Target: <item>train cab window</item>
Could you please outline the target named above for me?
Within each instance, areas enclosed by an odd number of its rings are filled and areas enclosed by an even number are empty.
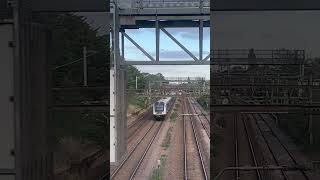
[[[156,103],[155,106],[155,111],[163,111],[164,109],[164,103],[162,102],[158,103]]]

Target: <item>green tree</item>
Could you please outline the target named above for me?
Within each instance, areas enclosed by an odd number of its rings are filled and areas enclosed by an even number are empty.
[[[53,55],[50,59],[50,66],[55,67],[77,60],[80,60],[67,66],[55,69],[53,75],[53,82],[52,86],[79,86],[83,84],[82,71],[82,67],[83,47],[86,46],[88,50],[88,55],[90,55],[90,50],[97,52],[88,58],[88,73],[89,85],[105,85],[108,80],[108,73],[105,69],[110,64],[109,41],[109,35],[102,35],[98,34],[98,29],[93,29],[87,22],[85,17],[76,15],[71,13],[63,13],[59,14],[55,13],[50,13],[34,17],[34,20],[46,25],[51,34],[52,46],[51,51]],[[54,136],[57,143],[59,139],[70,136],[94,142],[101,147],[105,147],[107,142],[106,129],[106,117],[97,113],[89,116],[87,113],[79,112],[65,113],[67,112],[58,112],[54,116],[55,132]],[[89,99],[106,98],[104,93],[96,92],[92,93],[73,91],[67,93],[63,93],[55,95],[55,101],[61,100],[66,101],[71,101],[75,103],[80,103],[81,101]]]
[[[138,89],[144,89],[148,88],[148,84],[149,82],[158,81],[163,81],[165,80],[164,76],[160,73],[155,74],[143,73],[142,73],[134,66],[129,65],[127,71],[128,89],[135,89],[136,81],[136,76],[138,79]]]

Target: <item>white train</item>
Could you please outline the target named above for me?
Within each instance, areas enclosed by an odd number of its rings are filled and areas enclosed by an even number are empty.
[[[170,110],[174,102],[174,98],[170,97],[166,97],[159,100],[153,104],[153,115],[156,120],[164,120],[165,118],[165,117]]]

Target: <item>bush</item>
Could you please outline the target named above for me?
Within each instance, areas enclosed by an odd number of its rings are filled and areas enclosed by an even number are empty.
[[[170,117],[170,119],[171,121],[175,121],[178,116],[177,112],[173,112]]]
[[[160,167],[153,170],[152,174],[150,178],[150,180],[161,180],[165,177],[163,177],[164,175],[164,171],[166,163],[166,159],[167,159],[166,155],[161,155],[160,160]]]
[[[166,136],[163,142],[162,143],[162,147],[164,147],[166,149],[170,146],[171,138],[172,133],[173,129],[174,128],[170,127],[167,132]]]
[[[204,109],[209,110],[210,106],[210,101],[209,97],[203,96],[199,98],[198,97],[197,101]]]

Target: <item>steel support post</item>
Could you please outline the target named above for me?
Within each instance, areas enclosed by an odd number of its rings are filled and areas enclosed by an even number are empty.
[[[125,30],[122,30],[121,35],[121,55],[123,59],[125,58],[125,54],[124,43],[124,34]]]
[[[313,128],[313,117],[312,113],[309,112],[308,124],[309,140],[309,144],[313,144],[314,143]],[[312,87],[313,83],[313,80],[312,73],[309,77],[309,104],[312,105],[313,100],[312,91],[313,91]]]
[[[155,28],[156,32],[156,61],[159,61],[160,57],[160,36],[159,21],[157,17],[156,19],[156,28],[155,26],[156,30]]]
[[[117,101],[116,110],[117,115],[116,124],[117,137],[116,156],[116,161],[119,161],[125,153],[127,148],[127,133],[126,135],[127,129],[127,120],[126,111],[127,107],[126,98],[126,70],[120,66],[117,70],[118,74],[116,79],[117,83],[117,88],[116,97]]]
[[[199,26],[200,24],[199,29],[199,59],[200,61],[203,60],[203,20],[199,20]]]
[[[112,138],[109,143],[113,142],[113,144],[110,144],[110,162],[118,162],[126,151],[126,141],[127,143],[126,134],[126,105],[125,78],[125,69],[122,69],[120,64],[123,59],[120,55],[119,33],[120,27],[119,17],[117,3],[114,4],[113,21],[113,31],[112,35],[113,45],[114,77],[113,82],[114,90],[113,92],[114,96],[113,113],[114,113],[113,117],[111,116],[110,126],[111,134],[110,138]],[[126,36],[125,32],[122,32],[124,36]]]
[[[85,45],[83,48],[83,84],[84,86],[88,86],[87,77],[88,73],[87,75],[87,49]]]
[[[115,103],[116,96],[115,85],[115,77],[114,68],[111,68],[110,71],[110,153],[110,162],[115,162],[116,160],[116,134],[115,117],[116,113],[115,110],[116,110]]]

